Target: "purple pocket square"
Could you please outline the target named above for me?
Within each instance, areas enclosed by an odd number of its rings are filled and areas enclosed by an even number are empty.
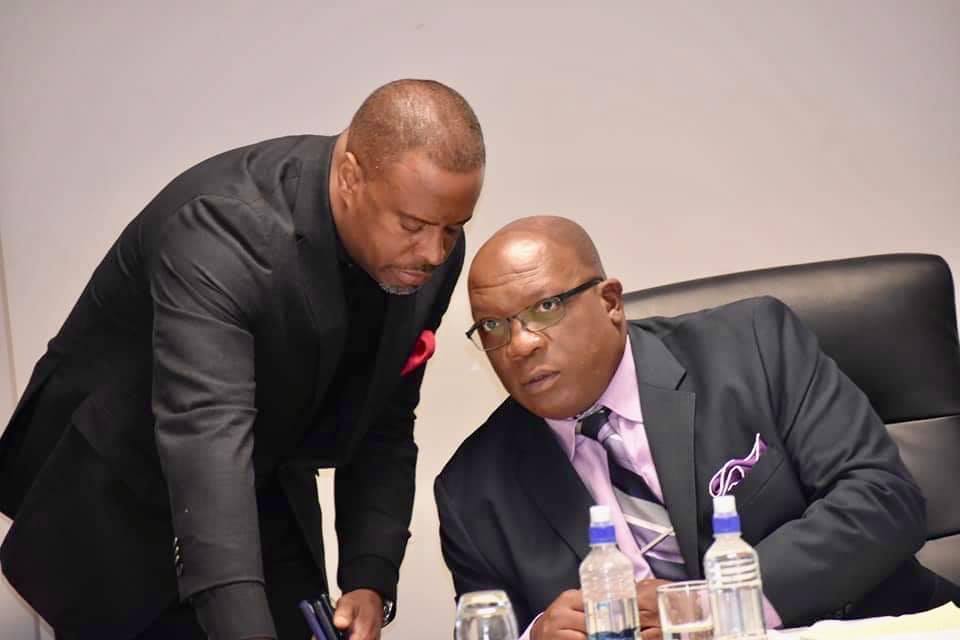
[[[749,454],[744,458],[735,458],[728,461],[718,470],[710,480],[709,489],[711,496],[715,497],[729,494],[746,476],[767,449],[767,445],[763,441],[759,433],[755,437],[754,445]]]

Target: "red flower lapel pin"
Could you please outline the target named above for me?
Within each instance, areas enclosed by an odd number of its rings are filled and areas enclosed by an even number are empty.
[[[407,375],[426,363],[431,358],[435,351],[436,345],[436,340],[434,332],[427,330],[423,330],[416,341],[412,352],[401,371],[401,376]]]

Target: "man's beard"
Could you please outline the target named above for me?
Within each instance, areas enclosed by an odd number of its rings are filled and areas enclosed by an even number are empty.
[[[402,296],[411,295],[417,292],[422,286],[402,286],[390,285],[383,282],[377,281],[382,290],[388,293],[388,294]]]
[[[389,294],[401,296],[411,295],[415,293],[425,285],[430,280],[426,280],[423,284],[417,285],[392,285],[382,281],[376,280],[381,289]],[[419,268],[407,269],[409,271],[419,271],[431,277],[436,268],[428,265]]]

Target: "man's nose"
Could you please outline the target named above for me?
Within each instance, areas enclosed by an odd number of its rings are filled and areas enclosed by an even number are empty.
[[[505,348],[508,350],[508,355],[513,358],[522,358],[527,357],[543,346],[544,336],[539,332],[528,330],[518,318],[511,319],[511,331],[510,340]]]
[[[448,241],[447,235],[442,227],[433,227],[428,230],[421,241],[419,249],[420,258],[426,263],[436,267],[443,263],[447,256],[452,245],[452,241]]]

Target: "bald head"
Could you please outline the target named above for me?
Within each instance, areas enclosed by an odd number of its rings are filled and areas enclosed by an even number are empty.
[[[616,279],[606,278],[597,250],[585,230],[569,219],[553,216],[537,216],[514,221],[494,234],[478,251],[472,263],[468,280],[468,290],[474,323],[467,335],[483,349],[510,396],[537,416],[560,419],[576,415],[596,402],[616,371],[626,345],[626,326],[622,302],[622,286]]]
[[[480,247],[471,265],[468,280],[468,288],[488,286],[495,283],[508,272],[515,272],[528,269],[544,259],[551,258],[565,262],[567,267],[605,277],[603,266],[598,252],[591,238],[581,226],[572,220],[558,216],[538,215],[519,219],[508,224],[500,229]]]
[[[437,81],[406,79],[392,82],[377,89],[363,103],[351,121],[346,150],[354,154],[359,164],[374,175],[405,152],[423,151],[430,160],[440,168],[455,173],[467,173],[482,168],[485,163],[485,148],[480,124],[471,107],[459,93]]]

